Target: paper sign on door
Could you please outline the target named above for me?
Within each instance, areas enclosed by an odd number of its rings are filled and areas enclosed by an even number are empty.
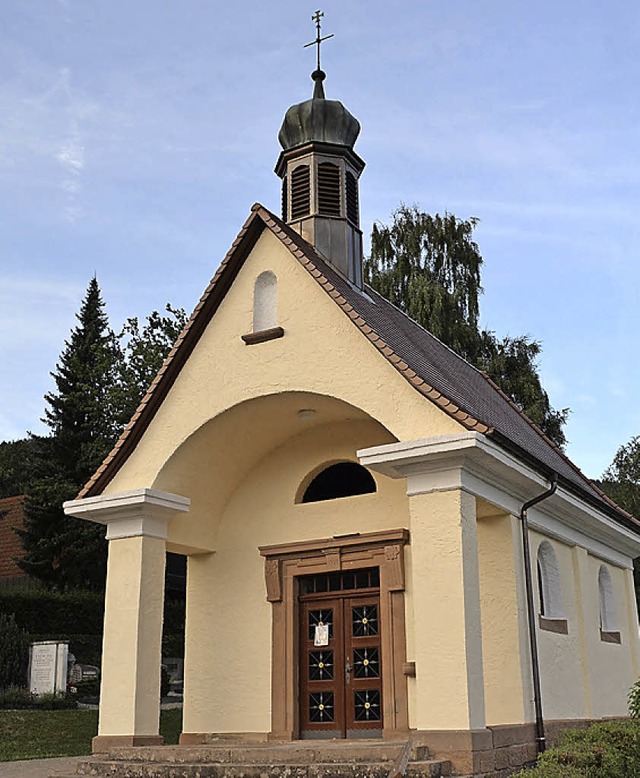
[[[315,626],[314,639],[314,646],[318,647],[329,646],[329,625],[327,624],[320,623]]]

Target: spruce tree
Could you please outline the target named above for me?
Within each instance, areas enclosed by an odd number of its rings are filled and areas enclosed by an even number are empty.
[[[79,324],[73,329],[52,375],[56,389],[45,396],[47,406],[43,420],[51,430],[50,436],[34,437],[38,455],[37,476],[31,484],[25,510],[25,529],[21,534],[25,555],[18,563],[27,572],[50,586],[63,590],[75,587],[99,588],[104,585],[106,561],[106,544],[103,526],[65,516],[62,507],[64,501],[73,498],[99,465],[114,443],[118,432],[118,410],[112,401],[122,353],[110,328],[96,277],[90,282],[77,319]]]

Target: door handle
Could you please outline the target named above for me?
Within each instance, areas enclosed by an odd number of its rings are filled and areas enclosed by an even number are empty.
[[[348,659],[347,660],[345,665],[345,669],[346,683],[350,684],[351,673],[353,669]]]

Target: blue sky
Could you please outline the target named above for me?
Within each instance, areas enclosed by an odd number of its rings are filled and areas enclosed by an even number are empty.
[[[534,4],[501,0],[450,0],[437,2],[326,0],[323,31],[336,36],[322,47],[327,96],[342,100],[363,125],[356,149],[368,164],[361,181],[362,225],[367,236],[373,220],[386,221],[400,202],[481,219],[475,234],[484,258],[481,322],[501,335],[529,334],[544,343],[540,369],[554,407],[571,407],[568,453],[589,476],[598,477],[621,445],[640,431],[639,309],[640,119],[640,5],[630,1],[542,0]],[[272,171],[279,152],[277,133],[287,106],[310,97],[314,50],[301,47],[315,36],[311,16],[317,6],[288,0],[276,3],[199,0],[1,0],[0,23],[0,441],[42,431],[43,395],[90,278],[96,272],[113,326],[171,303],[191,310],[256,200],[279,211],[279,183]]]

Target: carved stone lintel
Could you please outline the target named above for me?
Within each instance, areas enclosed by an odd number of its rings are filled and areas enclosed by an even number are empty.
[[[277,602],[282,600],[282,587],[281,560],[276,558],[270,558],[265,560],[265,578],[267,593],[267,600],[270,602]]]
[[[342,569],[340,549],[332,549],[324,551],[325,561],[328,569],[333,570],[340,570]]]
[[[389,591],[403,591],[405,587],[404,560],[403,547],[399,544],[389,545],[384,547],[385,564],[389,583],[388,587]]]

